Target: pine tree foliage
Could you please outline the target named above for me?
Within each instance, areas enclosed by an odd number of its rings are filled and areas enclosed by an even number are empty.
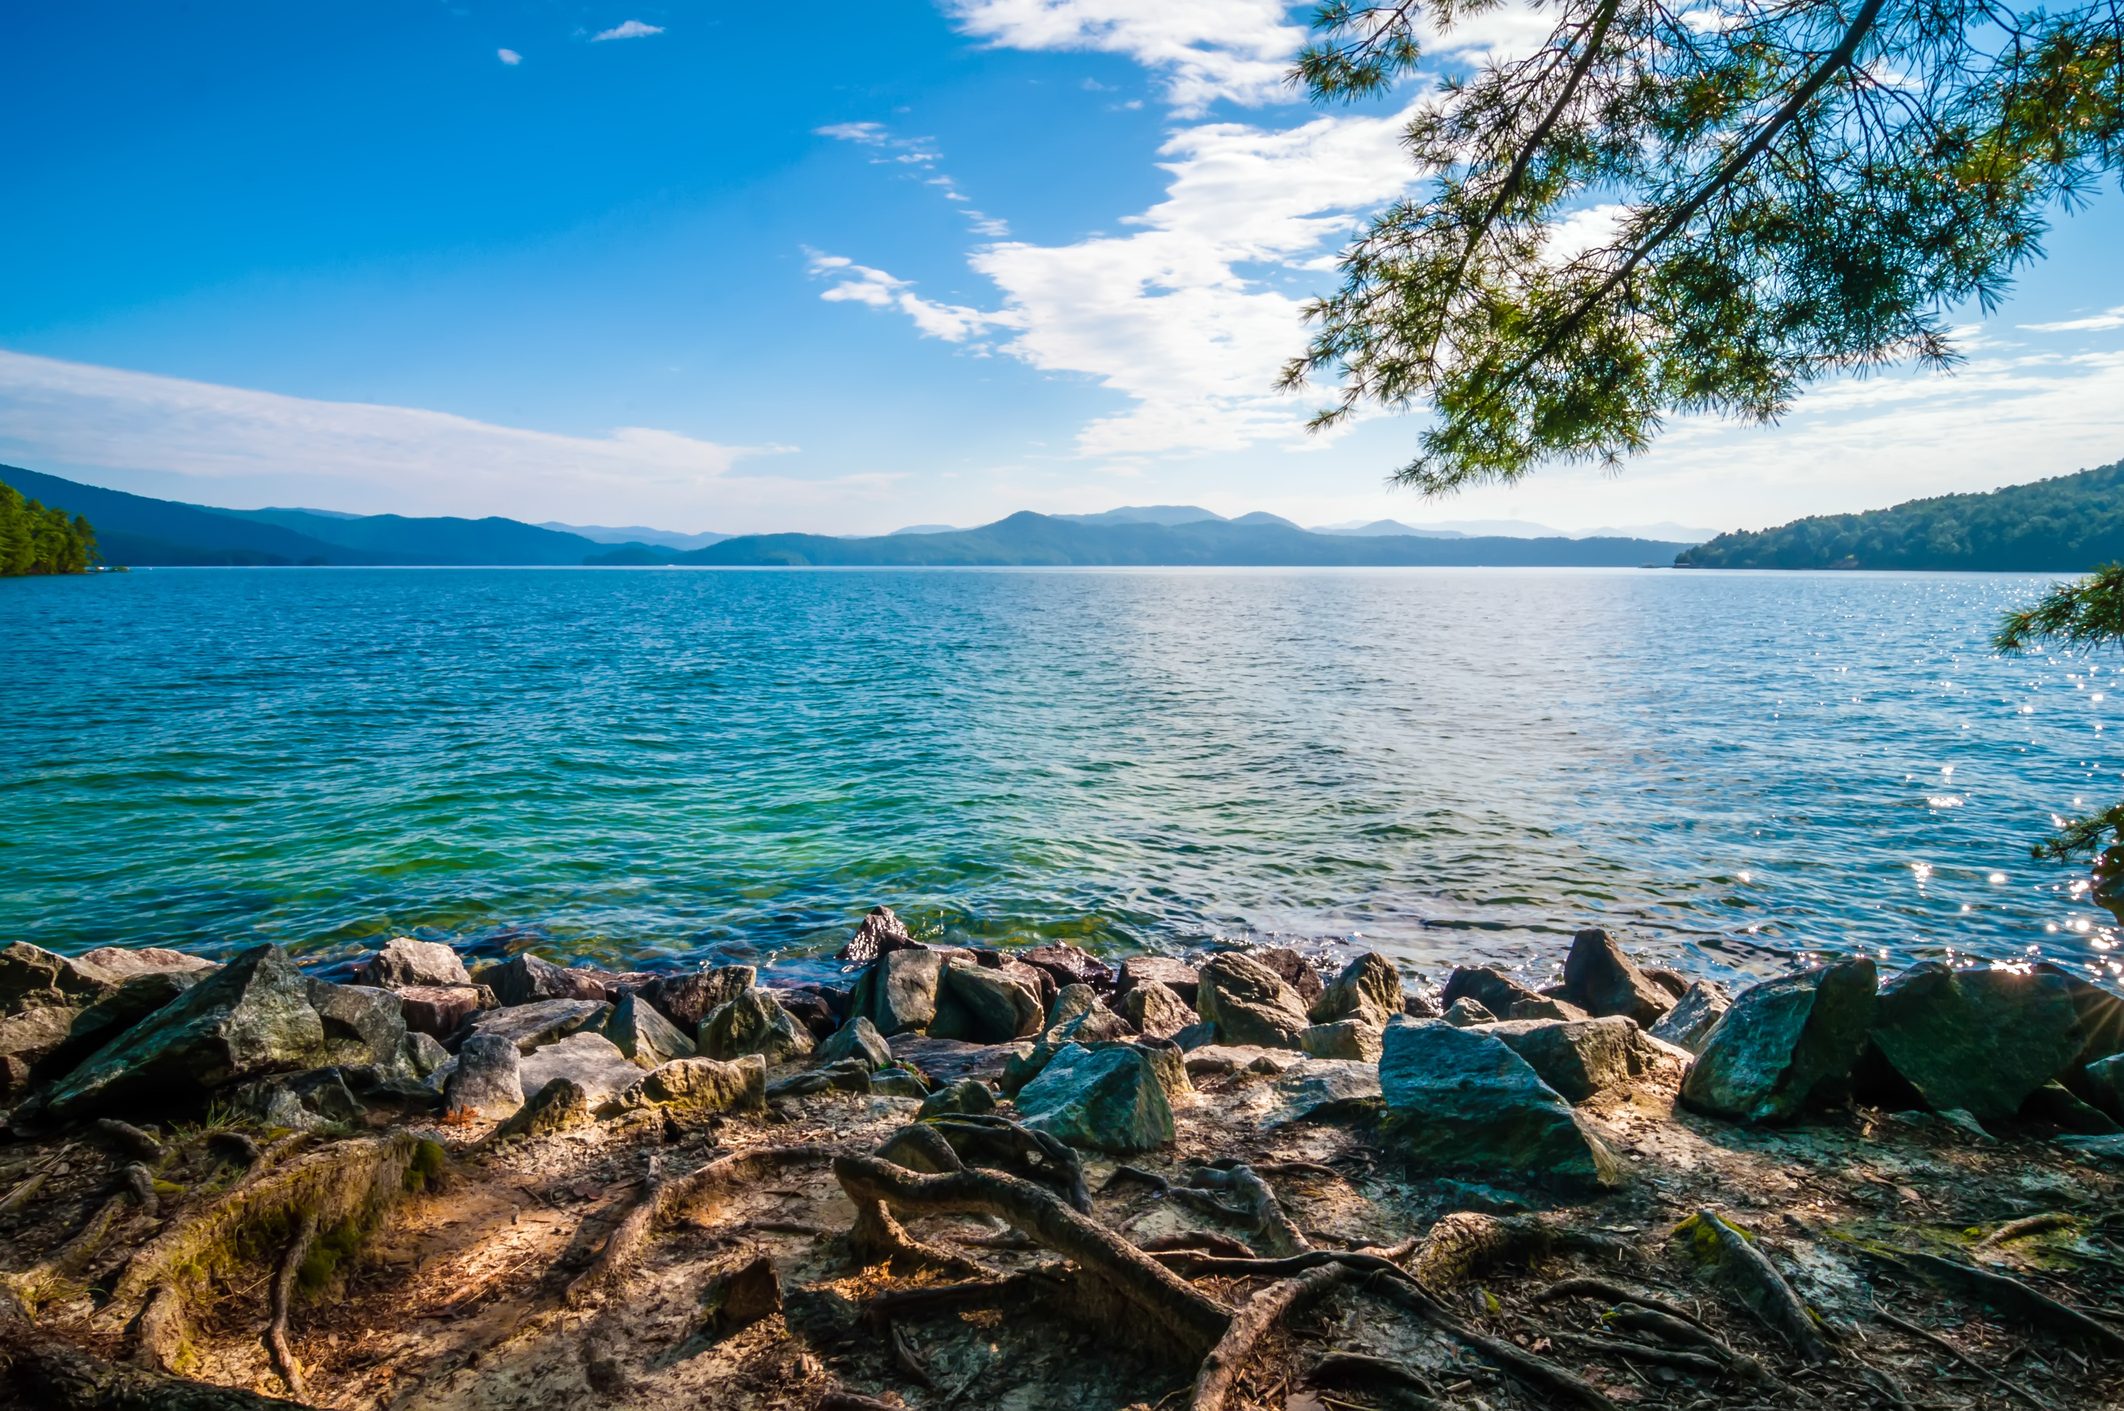
[[[1342,257],[1340,288],[1311,306],[1311,346],[1285,369],[1286,387],[1325,382],[1337,395],[1315,424],[1334,424],[1366,406],[1434,413],[1398,480],[1432,492],[1520,477],[1549,461],[1618,462],[1648,445],[1671,414],[1709,412],[1760,422],[1778,417],[1807,384],[1831,372],[1956,361],[1948,319],[1969,298],[1990,306],[2039,250],[2049,220],[2120,169],[2124,135],[2124,11],[2110,0],[2053,11],[1963,0],[1536,0],[1554,26],[1533,54],[1489,61],[1447,83],[1407,129],[1417,194],[1382,211]],[[1500,0],[1358,5],[1324,4],[1294,77],[1323,101],[1377,94],[1423,62],[1421,31],[1449,34],[1503,8]]]
[[[85,572],[95,558],[95,535],[86,519],[26,498],[12,487],[0,482],[0,576]]]

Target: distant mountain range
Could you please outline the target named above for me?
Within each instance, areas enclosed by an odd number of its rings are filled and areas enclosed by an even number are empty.
[[[89,518],[106,563],[126,566],[363,565],[377,566],[772,565],[1030,566],[1111,565],[1378,566],[1633,566],[1668,563],[1688,542],[1637,537],[1529,537],[1366,528],[1364,533],[1320,533],[1259,511],[1229,519],[1191,506],[1128,507],[1086,516],[1020,513],[972,530],[923,525],[883,537],[683,534],[646,528],[533,524],[508,519],[361,515],[302,508],[216,509],[99,488],[24,469],[0,466],[0,479],[31,499]]]
[[[1404,536],[1432,538],[1488,537],[1565,539],[1630,538],[1696,544],[1714,537],[1718,531],[1671,523],[1610,527],[1587,531],[1568,531],[1526,520],[1450,521],[1418,526],[1391,519],[1311,526],[1310,533],[1369,537]],[[1300,529],[1290,520],[1260,511],[1230,519],[1198,506],[1145,506],[1124,508],[1093,514],[1049,516],[1071,522],[1100,524],[1151,523],[1170,526],[1207,521],[1243,524],[1271,524]],[[911,526],[893,532],[900,534],[963,532],[958,526],[928,524]]]
[[[1810,517],[1770,529],[1724,534],[1681,554],[1677,566],[1708,568],[2015,571],[2077,573],[2124,560],[2124,461],[2106,466],[1989,492],[1932,497],[1866,513]]]

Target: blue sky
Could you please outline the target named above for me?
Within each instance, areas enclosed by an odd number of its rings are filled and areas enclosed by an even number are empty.
[[[2052,233],[2051,254],[1993,319],[1970,318],[1969,365],[1954,379],[1896,377],[1824,387],[1778,428],[1687,424],[1617,478],[1572,468],[1431,504],[1384,485],[1416,427],[1376,417],[1327,442],[1297,429],[1309,404],[1271,394],[1272,371],[1303,340],[1294,312],[1355,218],[1406,189],[1394,134],[1418,84],[1366,109],[1311,110],[1280,83],[1301,21],[1272,0],[907,0],[835,8],[800,36],[732,4],[441,3],[429,0],[80,4],[11,7],[0,21],[0,141],[9,200],[0,227],[0,461],[199,503],[511,516],[687,529],[880,531],[915,522],[977,523],[1020,508],[1070,511],[1166,501],[1274,511],[1306,523],[1522,517],[1576,529],[1663,521],[1727,528],[2034,478],[2124,457],[2124,203],[2112,191]],[[1527,41],[1529,19],[1507,9],[1464,42],[1505,47]]]

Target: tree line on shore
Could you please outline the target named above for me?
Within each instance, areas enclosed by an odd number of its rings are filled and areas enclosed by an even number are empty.
[[[96,557],[95,533],[87,519],[27,498],[10,486],[0,483],[0,577],[85,572]]]

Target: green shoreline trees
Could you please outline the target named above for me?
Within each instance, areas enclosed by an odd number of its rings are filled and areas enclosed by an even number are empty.
[[[87,570],[96,557],[95,533],[86,519],[26,498],[10,486],[0,483],[0,576],[81,573]]]

